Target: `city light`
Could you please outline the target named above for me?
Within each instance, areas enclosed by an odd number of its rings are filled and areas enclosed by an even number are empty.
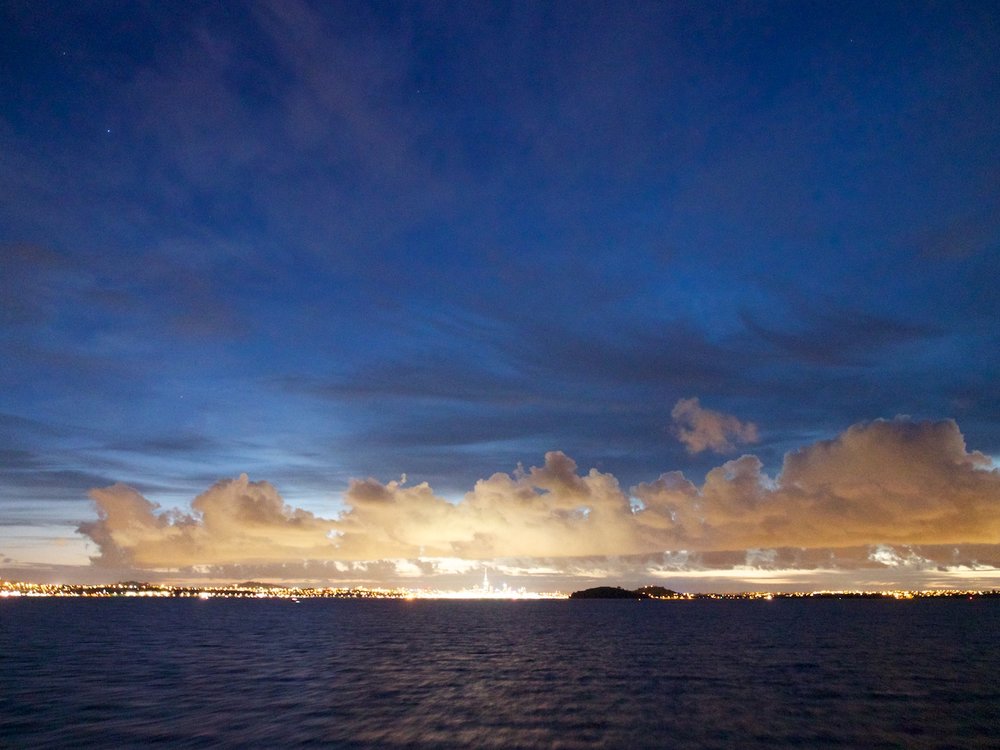
[[[0,580],[0,599],[25,597],[147,598],[248,599],[282,599],[295,600],[321,598],[350,599],[443,600],[544,600],[567,599],[569,595],[562,592],[533,592],[505,585],[493,586],[485,575],[482,584],[458,590],[424,588],[336,587],[284,586],[255,582],[221,585],[176,585],[136,582],[122,582],[111,584],[46,584]],[[672,592],[667,595],[647,595],[643,599],[665,601],[742,600],[773,601],[787,599],[875,599],[908,600],[932,598],[1000,598],[1000,589],[981,590],[959,589],[934,589],[930,590],[832,590],[789,592],[758,591],[730,593],[688,593]]]

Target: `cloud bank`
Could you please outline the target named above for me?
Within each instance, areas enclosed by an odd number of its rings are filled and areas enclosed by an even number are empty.
[[[561,452],[546,453],[543,465],[482,478],[458,503],[443,499],[426,482],[409,487],[400,481],[354,480],[343,495],[344,511],[328,519],[286,504],[272,484],[240,478],[221,481],[193,500],[190,511],[162,510],[132,488],[119,484],[90,491],[99,517],[78,528],[99,547],[96,564],[158,570],[230,566],[272,570],[303,564],[350,575],[385,560],[398,576],[461,571],[475,561],[501,561],[511,569],[586,572],[588,568],[608,570],[608,560],[637,559],[654,574],[724,566],[760,569],[857,565],[928,567],[935,563],[920,545],[954,564],[975,565],[945,545],[979,545],[987,552],[1000,542],[1000,473],[983,453],[969,450],[955,421],[915,421],[899,418],[854,425],[833,439],[816,442],[786,455],[778,475],[767,476],[758,457],[746,454],[709,471],[700,487],[675,470],[625,492],[613,475],[592,469],[582,474],[573,460]]]

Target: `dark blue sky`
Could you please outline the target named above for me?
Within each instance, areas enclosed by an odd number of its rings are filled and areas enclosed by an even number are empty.
[[[957,421],[970,449],[1000,455],[1000,15],[992,3],[282,3],[4,3],[0,8],[0,522],[0,554],[23,560],[94,515],[86,491],[121,481],[165,506],[184,505],[213,482],[242,473],[277,484],[288,503],[330,516],[351,477],[428,481],[441,496],[457,499],[481,477],[539,463],[556,449],[631,486],[677,468],[698,481],[724,459],[710,451],[692,454],[677,437],[671,409],[684,398],[758,428],[752,451],[773,474],[787,451],[836,435],[853,423],[899,415]]]

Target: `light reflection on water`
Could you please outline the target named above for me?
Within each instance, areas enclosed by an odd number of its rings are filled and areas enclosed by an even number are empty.
[[[670,602],[594,601],[490,602],[275,600],[152,601],[24,600],[0,601],[0,747],[124,747],[154,744],[171,747],[532,748],[735,747],[994,747],[1000,720],[1000,601],[888,601]]]

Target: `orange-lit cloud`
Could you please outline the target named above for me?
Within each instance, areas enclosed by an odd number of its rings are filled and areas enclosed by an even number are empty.
[[[81,524],[79,530],[99,545],[102,561],[109,564],[172,568],[196,565],[224,564],[244,561],[263,562],[331,558],[333,549],[328,536],[334,527],[333,522],[319,518],[308,512],[285,505],[276,489],[267,482],[250,482],[245,474],[236,479],[219,482],[193,500],[191,514],[175,511],[157,512],[159,508],[131,488],[121,484],[94,490],[90,493],[98,508],[98,521]]]
[[[734,416],[701,407],[698,398],[680,399],[672,409],[671,415],[674,421],[675,434],[686,447],[689,453],[696,454],[709,449],[717,453],[728,453],[734,451],[738,445],[754,443],[759,440],[758,432],[756,424],[742,422]]]
[[[854,425],[832,440],[821,441],[787,454],[779,475],[768,477],[757,457],[745,455],[709,471],[700,487],[675,471],[624,492],[613,475],[593,470],[581,475],[572,459],[559,452],[548,453],[542,466],[484,478],[457,504],[441,498],[425,482],[411,487],[397,481],[355,480],[344,494],[345,512],[327,519],[286,505],[272,485],[242,477],[218,483],[193,500],[190,512],[164,511],[123,484],[91,491],[99,517],[79,529],[100,547],[99,563],[161,569],[200,566],[301,564],[310,561],[341,566],[345,573],[376,560],[393,560],[397,576],[438,568],[427,560],[446,560],[455,571],[467,560],[505,560],[510,567],[587,570],[607,568],[607,559],[641,555],[648,570],[692,570],[739,566],[760,569],[857,565],[928,567],[935,563],[911,545],[1000,545],[1000,473],[982,453],[968,450],[955,421],[919,422],[903,418]],[[855,550],[837,562],[828,550]],[[954,564],[975,564],[955,557]]]

